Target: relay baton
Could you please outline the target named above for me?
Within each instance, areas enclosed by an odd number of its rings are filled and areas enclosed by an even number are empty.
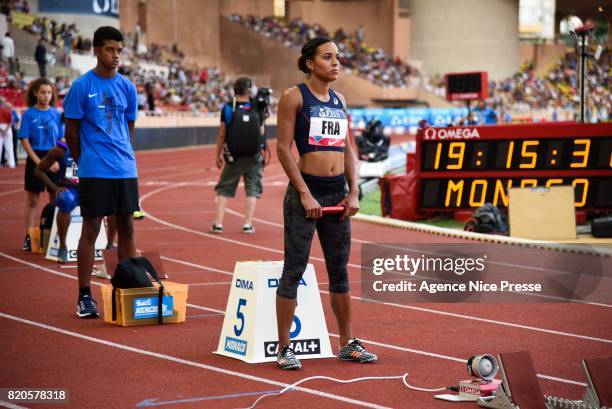
[[[325,207],[321,207],[323,215],[327,214],[331,214],[344,213],[345,209],[345,207],[343,206],[329,206]]]

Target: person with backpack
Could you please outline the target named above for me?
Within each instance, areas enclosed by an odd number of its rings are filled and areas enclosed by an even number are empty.
[[[246,195],[246,206],[245,217],[242,232],[246,234],[251,234],[255,232],[252,222],[257,200],[263,192],[263,186],[262,182],[264,162],[262,150],[269,155],[269,151],[266,146],[264,135],[263,115],[259,112],[255,103],[250,97],[252,85],[251,80],[246,77],[239,77],[234,84],[235,96],[231,103],[226,103],[221,110],[221,121],[217,138],[216,149],[216,165],[219,169],[223,168],[219,181],[215,188],[215,195],[216,212],[211,232],[217,234],[223,233],[223,219],[228,197],[234,197],[240,178],[244,179]]]

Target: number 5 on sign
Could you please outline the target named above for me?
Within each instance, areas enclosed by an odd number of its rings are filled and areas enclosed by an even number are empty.
[[[240,337],[244,329],[245,319],[244,313],[242,311],[241,313],[241,308],[247,304],[247,300],[240,298],[239,301],[236,314],[237,319],[240,321],[240,328],[235,325],[234,326],[234,334],[238,337]]]

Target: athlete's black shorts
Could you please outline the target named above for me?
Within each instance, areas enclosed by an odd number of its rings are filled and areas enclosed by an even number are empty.
[[[136,178],[110,179],[106,178],[79,178],[79,198],[81,209],[81,215],[84,217],[96,217],[129,213],[139,210],[139,205],[138,182]]]
[[[45,190],[49,190],[42,181],[35,176],[34,172],[36,165],[28,156],[26,163],[24,178],[25,190],[29,192],[39,193]],[[61,175],[57,172],[45,172],[53,182],[58,185],[60,184]],[[47,151],[43,151],[35,150],[37,156],[42,159],[47,153]]]

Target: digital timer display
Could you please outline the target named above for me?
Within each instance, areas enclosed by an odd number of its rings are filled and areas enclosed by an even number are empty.
[[[512,187],[567,185],[574,186],[576,207],[587,209],[612,209],[612,124],[601,124],[554,123],[531,125],[513,125],[461,128],[429,128],[419,131],[417,142],[417,165],[420,181],[420,208],[436,210],[470,208],[477,207],[488,202],[500,207],[508,206],[507,191]]]
[[[577,138],[540,140],[536,139],[528,139],[516,141],[461,141],[428,143],[424,146],[423,159],[423,170],[522,170],[545,169],[567,170],[582,169],[612,169],[612,136],[608,138]]]

